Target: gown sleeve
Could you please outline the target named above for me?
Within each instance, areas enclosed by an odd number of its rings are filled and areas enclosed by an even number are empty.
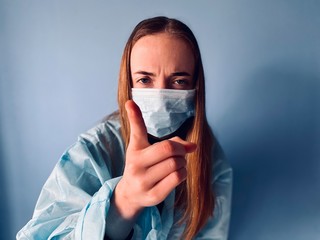
[[[110,124],[101,124],[89,132],[80,136],[77,142],[64,153],[55,167],[42,189],[31,220],[17,233],[17,239],[104,239],[105,231],[106,217],[110,204],[110,199],[122,172],[124,155],[122,140],[118,131]]]

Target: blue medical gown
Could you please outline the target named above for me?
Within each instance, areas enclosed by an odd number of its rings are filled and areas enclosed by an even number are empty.
[[[106,220],[112,194],[123,173],[124,163],[124,144],[121,138],[119,117],[115,114],[79,137],[77,142],[64,153],[46,182],[42,189],[31,220],[17,233],[17,239],[88,239],[93,240],[104,239]],[[199,233],[195,239],[227,239],[230,216],[232,181],[232,170],[222,155],[220,150],[216,148],[212,183],[216,196],[216,206],[213,216]],[[180,239],[185,225],[177,224],[181,215],[180,211],[174,210],[174,201],[175,195],[173,190],[165,200],[161,214],[156,206],[148,207],[143,210],[134,226],[134,232],[133,239]]]

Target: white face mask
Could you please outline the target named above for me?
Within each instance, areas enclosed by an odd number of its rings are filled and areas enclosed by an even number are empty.
[[[132,88],[132,97],[134,101],[139,107],[141,111],[148,133],[156,137],[161,138],[170,134],[176,131],[189,117],[194,116],[194,103],[195,89],[191,90],[180,90],[166,89],[144,88]]]

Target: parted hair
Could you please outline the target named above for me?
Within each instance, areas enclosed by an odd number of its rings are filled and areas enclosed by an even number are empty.
[[[214,195],[211,182],[212,166],[212,151],[214,140],[212,132],[208,124],[205,111],[205,87],[204,74],[200,51],[196,38],[188,26],[176,19],[161,16],[143,20],[135,27],[128,40],[125,46],[121,61],[119,77],[118,94],[118,101],[122,136],[127,148],[130,138],[130,127],[125,108],[125,103],[132,98],[131,93],[132,83],[130,65],[130,58],[132,49],[135,43],[141,38],[148,35],[154,35],[160,33],[167,33],[184,41],[189,45],[192,50],[195,59],[194,86],[196,90],[195,100],[195,115],[189,128],[185,140],[193,142],[197,144],[197,148],[195,152],[187,154],[187,179],[176,190],[176,195],[175,206],[183,213],[179,223],[185,223],[186,225],[182,238],[185,239],[193,239],[212,215],[214,208]]]

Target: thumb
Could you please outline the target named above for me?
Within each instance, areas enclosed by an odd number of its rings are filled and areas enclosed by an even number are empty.
[[[147,130],[140,110],[138,106],[132,100],[128,100],[125,104],[125,106],[130,126],[130,138],[128,148],[134,149],[135,150],[139,150],[147,147],[150,145],[148,141],[147,134]]]

